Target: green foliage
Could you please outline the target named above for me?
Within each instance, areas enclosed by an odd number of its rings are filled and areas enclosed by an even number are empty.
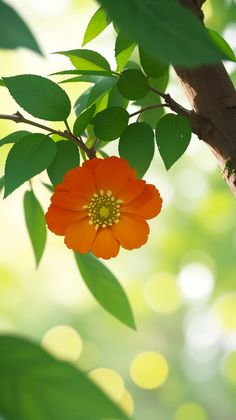
[[[33,191],[26,191],[24,197],[24,211],[26,224],[28,232],[32,245],[35,257],[36,262],[36,266],[38,266],[44,251],[46,243],[47,232],[45,222],[44,212],[42,208]]]
[[[64,419],[77,420],[92,419],[96,420],[112,418],[117,419],[125,419],[127,418],[101,390],[94,385],[82,371],[68,363],[63,362],[55,359],[36,344],[24,339],[18,337],[2,335],[0,338],[0,411],[8,420],[31,420],[35,419],[66,420]],[[16,400],[22,402],[17,404]]]
[[[180,115],[172,114],[168,114],[161,118],[157,125],[156,130],[156,136],[157,144],[159,151],[164,163],[167,170],[180,158],[187,148],[190,142],[191,138],[191,126],[188,120],[184,117]]]
[[[57,72],[51,74],[51,76],[53,75],[57,76],[58,75],[71,75],[69,74],[79,75],[98,76],[113,76],[114,74],[115,73],[110,70],[87,70],[81,69],[75,70],[67,69],[69,70],[65,70]]]
[[[34,36],[29,28],[19,15],[11,6],[0,0],[0,49],[15,49],[21,47],[27,48],[42,55],[42,53],[39,46]]]
[[[110,90],[108,100],[107,107],[118,106],[120,106],[126,109],[129,103],[129,101],[128,99],[123,97],[119,92],[116,85],[114,85]]]
[[[5,177],[3,176],[1,177],[0,178],[0,193],[4,187],[5,183]]]
[[[123,70],[123,69],[127,63],[135,47],[135,43],[124,35],[122,32],[119,32],[116,39],[115,48],[115,54],[117,65],[117,71],[119,72]]]
[[[212,63],[228,58],[216,46],[211,40],[201,22],[189,11],[179,4],[178,0],[160,0],[145,2],[142,0],[121,0],[117,1],[103,0],[99,0],[100,4],[106,9],[109,15],[119,26],[124,33],[139,44],[143,48],[153,57],[164,62],[178,65],[193,66]]]
[[[0,147],[6,144],[16,143],[19,140],[29,134],[31,134],[27,131],[22,130],[10,134],[5,137],[4,138],[0,140]]]
[[[75,252],[76,261],[82,277],[90,291],[101,306],[116,318],[126,325],[135,330],[135,323],[130,305],[126,295],[122,287],[114,275],[109,271],[107,267],[96,258],[90,254],[84,255]]]
[[[73,143],[67,140],[62,140],[55,143],[56,145],[56,156],[48,167],[47,172],[51,182],[54,186],[62,181],[64,176],[66,172],[80,164],[80,157],[78,147]]]
[[[70,58],[71,63],[75,66],[76,69],[90,71],[108,71],[110,70],[110,66],[107,60],[100,54],[92,50],[82,49],[76,49],[78,50],[74,50],[57,52],[57,54],[61,54],[66,56]]]
[[[119,153],[121,157],[128,160],[130,164],[136,171],[138,177],[141,179],[149,167],[154,155],[154,136],[153,131],[149,125],[145,123],[138,123],[138,122],[129,125],[122,134],[120,138],[119,145]]]
[[[120,93],[126,98],[132,100],[136,100],[142,98],[148,93],[149,89],[149,85],[147,79],[143,73],[140,70],[136,69],[127,69],[122,72],[122,73],[117,83],[117,87]]]
[[[95,12],[95,13],[92,17],[87,26],[84,36],[83,40],[82,45],[83,46],[95,38],[102,32],[103,32],[106,27],[110,24],[111,20],[107,15],[106,11],[101,7]]]
[[[209,35],[212,40],[225,55],[226,57],[227,55],[228,60],[235,61],[236,61],[236,58],[233,50],[232,49],[223,37],[217,32],[211,29],[207,29]]]
[[[39,133],[34,134],[32,133],[24,137],[14,144],[7,157],[5,169],[5,192],[4,197],[6,197],[26,181],[38,174],[48,167],[56,155],[56,143],[47,136]]]
[[[100,139],[104,141],[109,141],[117,139],[122,133],[128,124],[129,118],[129,114],[124,108],[120,107],[110,107],[98,113],[94,118],[92,122],[94,125],[94,131],[96,136]]]
[[[158,78],[164,75],[168,70],[168,64],[160,62],[152,56],[146,52],[143,48],[139,47],[139,52],[140,60],[142,67],[144,71],[148,77],[157,78]]]
[[[35,117],[42,119],[53,121],[62,121],[66,120],[70,113],[71,107],[70,101],[66,93],[57,84],[46,78],[36,75],[18,75],[18,76],[3,78],[5,84],[15,101],[26,111]]]
[[[82,134],[87,127],[88,125],[91,121],[95,112],[97,106],[93,105],[91,107],[87,109],[82,113],[78,116],[74,124],[73,129],[73,134],[78,137],[79,136]]]

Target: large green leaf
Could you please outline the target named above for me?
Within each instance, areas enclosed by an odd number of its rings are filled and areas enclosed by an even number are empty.
[[[82,371],[68,363],[57,360],[34,343],[22,338],[11,336],[1,335],[0,340],[0,413],[8,420],[79,420],[124,419],[128,419],[120,410]]]
[[[60,183],[63,179],[64,175],[71,169],[79,165],[80,163],[80,157],[78,147],[73,143],[67,140],[62,140],[55,143],[56,145],[56,155],[54,159],[48,167],[47,170],[48,175],[53,185]]]
[[[82,45],[83,46],[95,38],[110,24],[111,20],[107,15],[106,11],[102,8],[99,8],[92,17],[89,22],[86,29],[83,40]]]
[[[59,54],[65,55],[65,56],[69,57],[71,62],[75,67],[77,69],[91,71],[105,71],[110,70],[110,66],[107,60],[100,54],[92,50],[82,49],[76,49],[78,50],[73,50],[57,52]]]
[[[67,95],[63,89],[55,83],[48,79],[37,75],[30,75],[21,75],[5,78],[3,78],[5,84],[15,101],[26,111],[35,117],[52,121],[62,121],[66,120],[70,113],[71,107],[70,101]]]
[[[164,163],[167,170],[180,158],[187,148],[190,142],[191,138],[191,125],[187,119],[183,116],[170,113],[161,118],[157,125],[156,130],[156,138],[157,144],[159,151]]]
[[[115,54],[117,65],[117,71],[120,72],[124,68],[130,57],[135,47],[135,43],[126,36],[121,32],[119,32],[116,39],[115,48]]]
[[[0,147],[6,144],[16,143],[19,140],[29,134],[30,134],[30,132],[22,130],[10,134],[5,137],[4,138],[0,140]]]
[[[95,104],[94,104],[89,108],[87,109],[82,113],[78,116],[74,124],[73,129],[73,134],[78,137],[78,136],[82,135],[82,134],[87,127],[88,125],[91,121],[95,112],[96,108]]]
[[[117,87],[120,93],[126,98],[132,100],[136,100],[142,98],[148,93],[149,89],[149,85],[146,77],[140,70],[136,69],[125,69],[122,73],[117,83]]]
[[[157,78],[161,77],[165,73],[168,71],[168,64],[160,62],[160,61],[156,59],[145,51],[144,49],[139,47],[139,51],[140,61],[143,69],[148,77]]]
[[[94,125],[94,131],[96,136],[100,139],[104,141],[109,141],[117,139],[122,133],[128,124],[129,118],[129,114],[124,108],[120,107],[110,107],[96,114],[92,122]]]
[[[108,268],[96,258],[90,254],[83,255],[75,252],[76,261],[81,274],[87,286],[101,306],[115,317],[126,325],[134,329],[135,329],[135,323],[130,305],[126,295],[122,287],[116,278]]]
[[[202,24],[195,15],[184,7],[176,0],[152,0],[148,1],[140,0],[121,0],[117,1],[103,0],[99,0],[100,4],[106,9],[109,15],[129,37],[135,41],[151,55],[158,60],[176,65],[195,66],[216,62],[228,58],[211,40]]]
[[[138,177],[141,179],[149,167],[154,155],[154,136],[152,128],[148,124],[144,123],[138,123],[138,122],[129,125],[122,134],[120,138],[119,145],[119,153],[121,157],[129,161],[130,165],[135,169]]]
[[[24,197],[24,211],[26,224],[29,235],[32,245],[36,261],[36,265],[38,266],[44,251],[46,243],[47,232],[45,223],[45,219],[44,212],[41,206],[33,192],[34,191],[26,191]]]
[[[32,50],[38,53],[42,54],[38,44],[34,36],[29,28],[19,15],[11,6],[0,0],[0,49],[15,49],[21,47],[27,48]]]
[[[17,188],[25,182],[48,167],[56,155],[56,143],[49,138],[49,137],[39,133],[33,133],[24,137],[14,144],[7,157],[5,169],[5,192],[4,197],[6,197],[10,194]]]

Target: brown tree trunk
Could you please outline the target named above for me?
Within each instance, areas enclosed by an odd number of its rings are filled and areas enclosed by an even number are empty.
[[[231,80],[222,63],[203,67],[196,69],[176,67],[174,68],[188,97],[193,110],[199,115],[203,116],[206,122],[203,126],[199,137],[210,146],[217,158],[222,169],[222,173],[225,180],[228,184],[233,194],[236,196],[236,92]],[[182,4],[190,9],[201,19],[203,19],[203,15],[200,8],[205,0],[179,0]]]

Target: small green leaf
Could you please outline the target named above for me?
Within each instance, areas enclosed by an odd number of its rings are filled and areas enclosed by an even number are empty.
[[[2,1],[0,1],[0,49],[15,49],[21,47],[27,48],[42,55],[42,53],[36,40],[34,36],[29,28],[16,11],[9,5]]]
[[[207,29],[207,31],[209,35],[212,40],[225,55],[226,57],[227,55],[228,60],[234,61],[235,63],[236,59],[234,52],[230,46],[224,38],[217,32],[213,30],[209,29]]]
[[[88,100],[91,93],[92,87],[91,85],[91,87],[87,89],[87,90],[83,92],[83,94],[78,97],[74,105],[74,109],[76,116],[79,116],[87,107]]]
[[[79,49],[75,50],[71,50],[67,51],[57,52],[57,54],[61,54],[66,56],[70,58],[71,63],[75,66],[76,69],[84,70],[97,71],[106,71],[110,71],[110,66],[107,60],[100,54],[92,50],[82,49]]]
[[[119,92],[116,85],[110,89],[108,101],[107,107],[117,106],[121,106],[121,107],[126,109],[129,103],[129,100],[123,97]]]
[[[96,83],[100,80],[100,76],[96,75],[83,75],[79,76],[76,76],[72,78],[66,79],[62,81],[59,82],[60,84],[65,83],[81,82],[92,83]]]
[[[6,197],[26,181],[38,174],[48,167],[56,155],[56,143],[47,136],[40,133],[32,133],[24,137],[14,144],[9,153],[6,161],[5,172],[5,192],[4,197]]]
[[[144,123],[133,123],[128,126],[122,134],[120,138],[119,145],[119,153],[121,157],[129,161],[131,167],[135,168],[137,175],[141,179],[148,169],[150,165],[154,155],[154,134],[152,128],[148,124]]]
[[[165,63],[163,63],[159,61],[145,51],[143,48],[139,47],[139,52],[140,60],[142,67],[144,71],[148,77],[157,78],[158,78],[164,74],[168,69],[169,65]]]
[[[0,179],[0,193],[4,187],[5,183],[5,178],[3,175]]]
[[[74,124],[73,129],[73,134],[78,137],[79,136],[82,134],[87,127],[88,125],[91,121],[95,112],[97,106],[93,105],[91,107],[87,109],[82,113],[78,116]]]
[[[30,75],[20,75],[12,77],[4,78],[3,79],[10,93],[16,102],[26,111],[35,117],[51,121],[62,121],[66,120],[70,113],[71,107],[70,101],[64,90],[55,83],[48,79],[37,75]]]
[[[6,87],[4,82],[1,78],[0,80],[0,86],[5,87]]]
[[[93,104],[94,103],[105,93],[112,87],[117,83],[118,78],[114,76],[112,77],[101,77],[101,78],[92,88],[88,99],[87,106],[87,107]]]
[[[139,99],[143,97],[148,93],[149,89],[149,85],[147,79],[143,73],[139,70],[135,69],[127,69],[122,72],[122,73],[117,83],[117,87],[120,93],[126,98],[131,100],[135,100]]]
[[[63,180],[64,176],[70,169],[74,168],[80,164],[80,157],[78,147],[73,143],[67,140],[61,140],[56,143],[56,155],[54,159],[48,167],[47,172],[50,180],[54,186],[59,183]]]
[[[125,36],[122,32],[119,32],[116,39],[115,48],[115,54],[117,65],[117,71],[120,72],[124,68],[128,61],[136,45],[133,40],[131,40]]]
[[[122,287],[116,278],[107,267],[96,258],[90,254],[83,255],[75,252],[76,261],[81,274],[87,286],[98,302],[102,307],[115,317],[126,325],[135,330],[135,323],[130,305],[126,295]]]
[[[188,120],[184,117],[180,115],[172,114],[167,114],[161,118],[157,125],[156,130],[156,138],[157,144],[159,151],[164,163],[167,170],[180,158],[187,148],[190,142],[191,138],[191,125]]]
[[[65,75],[72,75],[70,74],[78,75],[103,76],[114,76],[114,72],[110,70],[87,70],[79,69],[75,70],[67,69],[69,70],[64,70],[59,72],[51,73],[50,76]]]
[[[88,378],[86,374],[73,365],[54,358],[36,344],[20,337],[1,335],[0,340],[0,412],[6,419],[13,420],[50,420],[87,420],[116,419],[127,420],[127,416]]]
[[[95,38],[101,33],[103,32],[106,27],[110,24],[111,20],[107,15],[106,11],[101,7],[95,13],[90,20],[86,29],[83,40],[82,45],[83,46]]]
[[[30,132],[22,130],[23,131],[18,131],[10,134],[5,137],[4,138],[0,140],[0,147],[6,144],[16,143],[19,140],[29,134],[30,134]]]
[[[47,183],[43,182],[42,183],[46,189],[50,192],[54,192],[54,187],[51,185]]]
[[[94,125],[94,131],[96,136],[100,139],[104,141],[109,141],[114,140],[120,136],[128,124],[129,118],[129,114],[124,108],[120,107],[112,107],[104,110],[96,114],[92,122]]]
[[[28,232],[32,245],[36,261],[36,266],[38,266],[44,251],[46,243],[47,232],[46,228],[44,212],[41,206],[33,192],[34,191],[26,191],[24,197],[24,211],[26,224]]]

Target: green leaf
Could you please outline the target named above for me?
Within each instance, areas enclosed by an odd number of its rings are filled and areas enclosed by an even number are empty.
[[[143,48],[139,47],[139,52],[140,60],[142,67],[144,71],[148,77],[157,78],[161,77],[165,73],[168,71],[168,64],[160,62],[152,56],[146,52]]]
[[[1,78],[0,80],[0,86],[5,87],[6,87],[4,82]]]
[[[18,131],[10,134],[5,137],[4,138],[0,140],[0,147],[6,144],[16,143],[19,140],[29,134],[30,134],[30,132],[22,130],[23,131]]]
[[[109,141],[117,139],[122,133],[128,124],[129,118],[129,114],[124,108],[120,107],[112,107],[104,110],[96,114],[92,122],[94,125],[94,131],[96,136],[100,139],[104,141]]]
[[[100,4],[104,7],[111,18],[116,22],[123,32],[143,48],[148,53],[158,60],[168,63],[172,63],[176,65],[195,66],[217,62],[227,57],[217,48],[208,35],[206,30],[198,18],[191,12],[184,7],[176,0],[157,0],[153,1],[133,0],[121,0],[117,1],[103,0],[99,0]]]
[[[122,287],[116,278],[107,267],[96,258],[90,254],[83,255],[75,252],[76,261],[81,274],[87,286],[98,302],[101,306],[116,318],[131,328],[135,330],[135,323],[130,305],[126,295]]]
[[[73,129],[73,134],[78,137],[79,136],[82,134],[87,127],[88,125],[91,121],[95,112],[97,106],[93,105],[91,107],[87,109],[82,113],[78,116],[74,124]]]
[[[70,101],[64,90],[55,83],[48,79],[37,75],[30,75],[20,75],[6,78],[4,77],[3,79],[10,93],[16,102],[26,111],[35,117],[42,119],[53,121],[62,121],[66,120],[70,113],[71,107]]]
[[[152,128],[148,124],[144,123],[137,123],[130,124],[121,135],[119,143],[119,153],[121,157],[129,161],[131,167],[133,167],[136,171],[138,178],[142,178],[148,169],[150,165],[154,155],[154,134]]]
[[[16,11],[9,5],[2,1],[0,1],[0,49],[15,49],[21,47],[27,48],[42,55],[42,53],[34,36],[29,28]]]
[[[80,164],[80,157],[78,147],[73,143],[67,140],[61,140],[56,143],[56,155],[54,159],[48,167],[47,172],[51,182],[54,186],[59,183],[61,183],[65,175],[70,169],[74,168]]]
[[[119,92],[116,85],[110,89],[108,101],[107,107],[118,106],[120,106],[126,109],[129,103],[129,100],[123,97]]]
[[[106,71],[110,71],[110,66],[107,60],[100,54],[92,50],[82,49],[79,49],[75,50],[71,50],[67,51],[57,52],[57,54],[61,54],[66,56],[70,58],[71,63],[75,66],[76,69],[84,70],[97,71]]]
[[[88,99],[87,106],[87,107],[93,104],[94,103],[105,93],[112,87],[117,83],[118,78],[116,77],[101,77],[101,78],[92,88]]]
[[[115,54],[117,65],[117,70],[118,72],[122,71],[125,66],[127,63],[136,45],[133,40],[131,40],[125,36],[122,32],[119,32],[116,39],[115,48]]]
[[[87,70],[79,69],[75,70],[67,69],[69,70],[64,70],[59,72],[51,73],[50,76],[55,75],[53,76],[62,75],[68,75],[72,74],[77,75],[103,76],[114,76],[114,72],[110,70]]]
[[[34,191],[26,191],[24,197],[24,211],[26,224],[28,232],[32,245],[36,261],[36,266],[38,266],[44,251],[46,243],[47,232],[46,228],[44,212],[41,206],[33,192]]]
[[[157,125],[156,130],[156,138],[157,144],[159,151],[164,163],[167,170],[180,158],[187,148],[190,142],[191,138],[191,125],[188,120],[184,117],[180,115],[172,114],[168,114],[161,118]]]
[[[79,76],[76,76],[72,78],[63,80],[59,82],[60,84],[65,83],[80,82],[93,83],[93,84],[98,82],[100,78],[100,76],[96,75],[83,75]]]
[[[83,92],[83,94],[78,97],[74,105],[74,109],[76,116],[79,116],[87,107],[88,100],[91,93],[92,87],[91,85],[91,87],[87,89],[87,90]]]
[[[139,99],[143,97],[148,93],[149,89],[149,85],[146,77],[140,70],[134,69],[127,69],[122,72],[122,73],[117,83],[117,87],[119,91],[124,97],[128,99],[133,100]]]
[[[71,364],[57,360],[37,345],[25,339],[17,337],[2,335],[0,339],[0,413],[9,420],[43,420],[80,420],[91,419],[95,420],[108,419],[128,419],[115,404],[88,378],[86,374]]]
[[[83,40],[82,45],[83,46],[95,38],[101,33],[103,32],[106,27],[110,24],[111,20],[107,15],[106,11],[101,7],[95,13],[90,20],[86,29]]]
[[[56,143],[47,136],[40,133],[32,133],[24,137],[14,144],[9,153],[6,161],[5,172],[5,193],[4,197],[6,197],[26,181],[38,174],[48,167],[56,155]]]
[[[230,46],[224,38],[217,32],[213,30],[209,29],[207,29],[207,31],[209,35],[212,40],[225,55],[226,57],[227,55],[228,60],[234,61],[235,63],[236,59],[234,52]]]
[[[163,107],[159,108],[150,109],[145,111],[140,114],[138,120],[141,122],[145,122],[150,125],[155,130],[158,120],[164,115],[165,111]],[[148,94],[143,98],[135,102],[135,104],[142,108],[142,109],[151,105],[161,104],[161,98],[154,92],[150,90]],[[153,87],[162,92],[165,92],[168,84],[169,78],[169,72],[167,71],[164,75],[156,79],[149,78],[149,83],[150,87]]]
[[[54,192],[54,187],[51,185],[47,183],[43,182],[42,181],[43,186],[50,192]]]
[[[5,178],[3,175],[0,179],[0,193],[1,191],[4,187],[5,183]]]

